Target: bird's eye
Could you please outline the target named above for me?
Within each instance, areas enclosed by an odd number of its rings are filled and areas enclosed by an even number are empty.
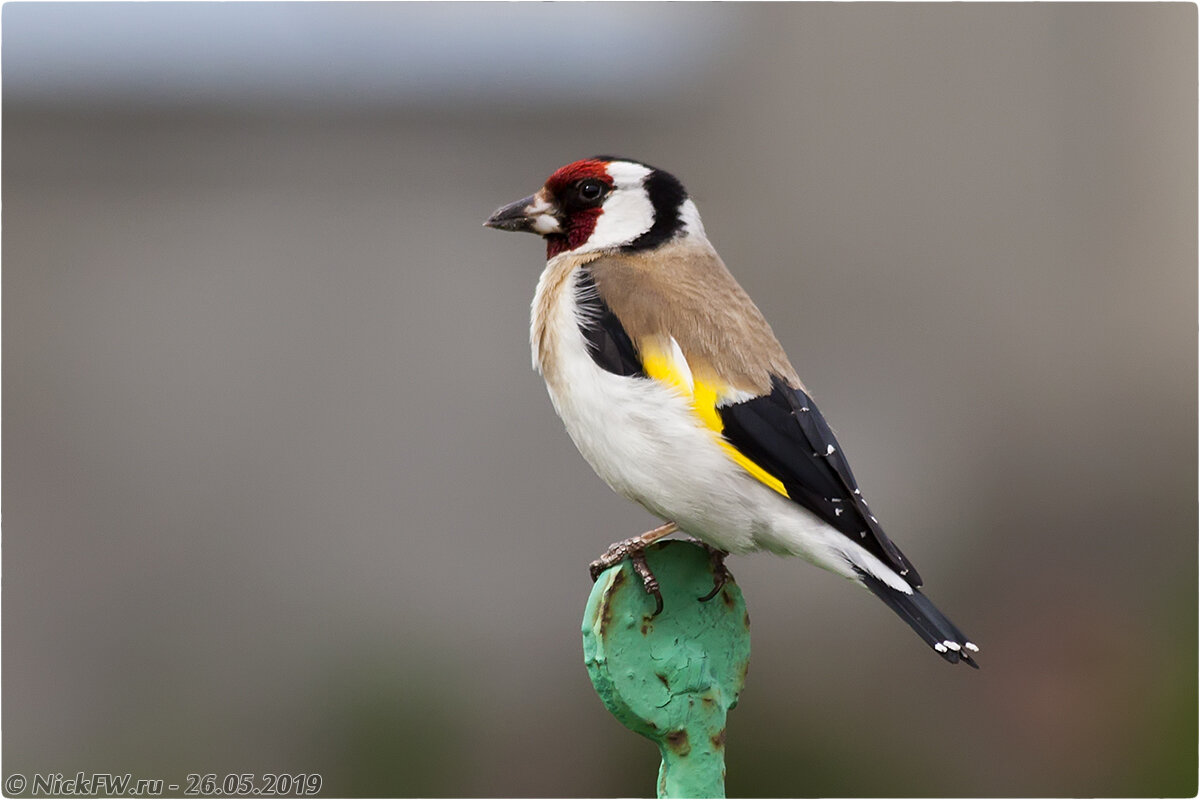
[[[603,195],[605,187],[599,180],[589,179],[581,182],[578,188],[578,192],[581,199],[588,202],[592,202],[598,199]]]

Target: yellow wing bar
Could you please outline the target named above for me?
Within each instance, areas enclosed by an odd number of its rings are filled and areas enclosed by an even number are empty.
[[[724,424],[717,409],[718,397],[717,388],[695,379],[677,343],[673,338],[669,340],[670,348],[643,345],[641,349],[643,369],[649,377],[674,387],[691,399],[693,408],[703,425],[713,433],[718,442],[731,458],[757,480],[784,496],[789,497],[783,483],[741,452],[722,435]]]

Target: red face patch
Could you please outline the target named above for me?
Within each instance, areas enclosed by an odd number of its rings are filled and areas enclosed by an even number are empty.
[[[576,202],[572,193],[579,181],[590,178],[597,179],[611,188],[612,180],[607,171],[605,162],[591,159],[574,162],[559,169],[547,179],[545,187],[554,198],[560,209],[563,233],[546,236],[548,259],[560,253],[575,249],[588,241],[603,210],[600,206],[584,206]]]

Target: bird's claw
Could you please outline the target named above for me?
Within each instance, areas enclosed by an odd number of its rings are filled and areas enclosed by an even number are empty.
[[[612,544],[600,558],[590,563],[589,572],[594,583],[607,569],[629,558],[636,574],[641,578],[644,590],[655,598],[656,606],[653,616],[657,616],[663,611],[664,603],[659,583],[646,561],[645,552],[647,546],[658,539],[675,531],[676,527],[672,521],[641,535]],[[708,552],[713,574],[714,586],[711,592],[697,600],[705,603],[717,595],[731,577],[724,560],[728,553],[692,537],[686,538],[702,546]]]
[[[652,616],[656,617],[663,611],[664,605],[660,587],[656,578],[646,562],[644,547],[634,551],[629,557],[636,573],[641,577],[645,592],[654,596],[656,603],[656,608]]]
[[[589,573],[594,583],[604,571],[630,556],[634,548],[635,539],[622,540],[611,545],[603,555],[589,564]]]
[[[729,553],[697,540],[708,552],[713,573],[714,588],[706,595],[697,599],[701,602],[707,602],[714,598],[731,578],[730,574],[724,560]]]
[[[657,616],[663,611],[664,605],[659,583],[646,561],[645,550],[649,543],[643,535],[612,544],[604,555],[589,564],[589,572],[594,583],[606,569],[619,563],[626,558],[630,560],[634,570],[641,579],[645,592],[655,597],[656,607],[653,616]]]

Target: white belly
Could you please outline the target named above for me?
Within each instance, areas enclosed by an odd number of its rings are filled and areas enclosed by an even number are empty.
[[[664,519],[675,521],[683,531],[733,553],[755,549],[756,502],[747,495],[757,495],[759,486],[714,443],[712,433],[698,424],[687,400],[670,388],[649,380],[614,375],[599,368],[584,351],[582,360],[572,358],[562,374],[563,382],[548,383],[550,397],[572,440],[598,475],[616,491]]]

